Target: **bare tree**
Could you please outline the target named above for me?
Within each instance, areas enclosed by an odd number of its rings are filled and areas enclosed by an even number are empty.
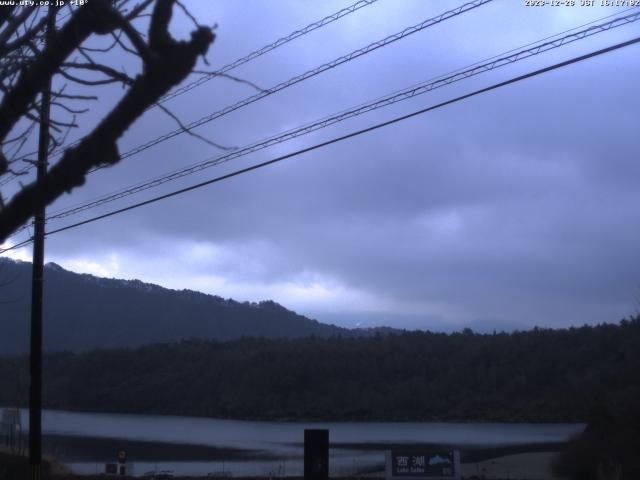
[[[0,179],[8,175],[20,175],[29,159],[22,154],[28,139],[39,119],[39,94],[52,78],[59,79],[52,92],[52,103],[65,118],[53,115],[49,121],[51,131],[49,145],[50,150],[59,148],[70,129],[76,126],[76,117],[88,109],[75,106],[79,102],[87,102],[97,99],[96,95],[86,95],[86,89],[119,82],[125,89],[122,99],[82,139],[65,150],[58,161],[48,169],[44,181],[34,181],[24,186],[6,202],[0,194],[0,243],[31,218],[35,211],[83,184],[89,170],[114,164],[121,160],[116,142],[141,114],[192,72],[199,56],[204,56],[215,37],[212,28],[199,25],[178,0],[142,0],[135,4],[128,0],[91,0],[84,5],[63,10],[56,7],[41,10],[37,7],[0,7],[0,90],[2,94],[0,105]],[[180,41],[173,38],[168,30],[175,6],[183,9],[196,25],[189,41]],[[108,63],[116,49],[139,58],[140,70],[134,77]],[[61,25],[48,32],[46,26],[49,15],[56,15]],[[96,36],[105,38],[109,44],[98,49],[91,42]],[[146,35],[141,33],[138,26],[141,21],[148,25]],[[69,90],[69,85],[85,89],[82,95]]]

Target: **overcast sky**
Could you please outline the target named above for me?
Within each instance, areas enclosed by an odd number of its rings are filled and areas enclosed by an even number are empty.
[[[490,92],[358,137],[177,197],[47,238],[46,259],[74,271],[119,278],[136,278],[176,289],[188,288],[244,301],[271,299],[310,317],[350,327],[357,325],[449,330],[467,327],[483,330],[578,325],[585,323],[615,322],[640,310],[640,116],[640,45],[635,45]],[[197,132],[222,145],[239,147],[608,15],[630,13],[622,7],[543,6],[527,7],[524,0],[497,0],[391,44],[200,127]],[[266,88],[460,5],[461,1],[381,0],[230,72]],[[49,230],[281,155],[437,103],[508,78],[632,38],[640,32],[637,22],[454,84],[81,214],[51,223]],[[314,2],[304,1],[193,0],[187,3],[202,24],[218,24],[216,39],[202,68],[215,69],[350,4],[347,0]],[[51,206],[52,212],[223,153],[190,136],[181,135],[90,176],[86,185]],[[251,87],[220,77],[166,104],[187,123],[256,93]],[[145,114],[119,143],[123,152],[177,127],[169,117],[156,109]],[[82,126],[72,137],[85,133],[123,92],[119,87],[102,89],[102,102],[82,118]],[[185,37],[194,26],[183,16],[175,16],[173,32]],[[135,72],[136,61],[119,55],[113,65]],[[9,253],[13,258],[30,259],[30,247]],[[9,245],[27,238],[27,232],[10,240]]]

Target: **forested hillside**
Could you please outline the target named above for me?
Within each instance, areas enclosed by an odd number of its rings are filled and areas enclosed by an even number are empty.
[[[321,323],[297,314],[272,301],[265,301],[257,303],[241,302],[189,290],[173,290],[135,280],[110,279],[70,272],[55,264],[49,263],[44,267],[44,350],[88,350],[98,348],[139,346],[151,343],[179,341],[188,338],[229,340],[246,335],[283,338],[305,337],[310,335],[329,336],[348,333],[346,329]],[[29,337],[31,263],[0,258],[0,353],[20,353],[28,350]]]
[[[480,335],[467,330],[456,334],[412,333],[364,338],[310,338],[290,340],[244,339],[229,342],[193,341],[148,346],[136,349],[102,350],[83,353],[58,353],[45,356],[45,405],[50,408],[116,412],[159,413],[237,418],[286,419],[579,421],[586,420],[594,406],[604,401],[612,405],[640,401],[640,316],[615,325]],[[0,362],[0,404],[26,402],[26,357],[4,357]]]

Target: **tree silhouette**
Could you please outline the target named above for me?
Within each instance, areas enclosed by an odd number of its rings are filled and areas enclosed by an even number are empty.
[[[62,7],[50,7],[47,11],[36,6],[23,7],[9,6],[0,7],[0,87],[2,94],[0,105],[0,178],[25,173],[20,167],[30,160],[21,153],[39,118],[39,94],[52,78],[64,80],[52,90],[52,104],[68,118],[50,117],[49,150],[59,149],[69,129],[77,126],[75,117],[87,110],[70,106],[76,102],[86,102],[97,99],[97,95],[74,94],[66,86],[98,87],[110,83],[121,83],[126,90],[119,102],[78,142],[65,149],[57,162],[48,169],[43,181],[34,181],[21,187],[18,192],[6,201],[0,196],[0,243],[26,222],[38,209],[51,203],[59,197],[84,184],[86,176],[92,169],[115,164],[120,160],[117,141],[141,114],[192,72],[199,56],[206,54],[215,37],[212,28],[199,25],[178,0],[143,0],[134,4],[128,0],[92,0],[81,6],[69,7],[64,18]],[[196,24],[189,41],[174,40],[168,30],[175,5],[184,10]],[[112,66],[117,50],[140,59],[140,71],[134,78]],[[95,49],[89,42],[97,36],[110,38],[110,46]],[[60,25],[48,33],[46,26],[49,15],[55,15]],[[148,24],[146,35],[142,34],[136,25],[146,20]]]

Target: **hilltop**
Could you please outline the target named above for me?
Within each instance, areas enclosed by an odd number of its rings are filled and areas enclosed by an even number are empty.
[[[44,270],[44,348],[48,351],[79,351],[100,348],[135,347],[151,343],[172,342],[190,338],[228,340],[249,336],[271,338],[297,338],[310,336],[327,337],[351,334],[350,330],[333,325],[325,324],[298,314],[273,301],[242,302],[189,290],[174,290],[138,280],[109,279],[69,271],[54,263],[47,263]],[[2,310],[2,335],[0,339],[0,353],[12,354],[28,351],[30,299],[31,263],[0,258],[0,303]]]

